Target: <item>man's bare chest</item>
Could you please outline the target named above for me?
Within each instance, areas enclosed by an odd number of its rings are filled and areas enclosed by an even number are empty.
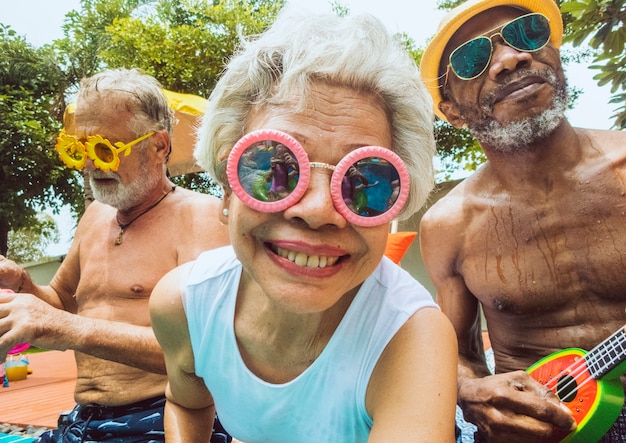
[[[155,286],[163,276],[177,265],[176,257],[165,244],[153,242],[140,244],[135,242],[130,235],[121,245],[116,245],[110,241],[97,241],[82,245],[80,265],[80,281],[76,294],[79,305],[89,300],[107,304],[116,300],[148,300]]]
[[[616,191],[600,196],[596,191],[587,196],[572,194],[556,199],[527,198],[506,201],[485,206],[475,214],[464,235],[464,241],[457,265],[468,287],[483,303],[498,300],[515,300],[515,308],[531,311],[551,303],[559,304],[576,297],[591,295],[602,298],[626,299],[626,199]]]

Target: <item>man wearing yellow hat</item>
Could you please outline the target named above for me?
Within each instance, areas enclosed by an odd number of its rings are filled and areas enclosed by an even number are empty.
[[[422,219],[420,238],[424,260],[437,291],[437,300],[456,328],[460,354],[458,396],[465,418],[477,426],[476,441],[505,442],[567,441],[572,442],[626,442],[626,419],[623,407],[623,370],[626,310],[626,132],[573,128],[564,116],[567,105],[566,82],[559,55],[563,28],[560,11],[552,0],[469,0],[444,17],[437,33],[424,53],[421,65],[422,77],[432,95],[436,114],[456,127],[467,127],[480,143],[489,161],[432,207]],[[487,368],[481,331],[481,307],[484,315],[495,362],[495,376]],[[600,344],[610,343],[609,352],[602,346],[587,354],[568,351],[534,366],[537,361],[564,348],[579,348],[588,351]],[[589,357],[598,357],[605,370],[597,372]]]

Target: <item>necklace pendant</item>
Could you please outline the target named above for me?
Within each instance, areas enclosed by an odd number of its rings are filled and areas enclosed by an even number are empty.
[[[121,230],[120,231],[115,241],[115,246],[117,246],[121,245],[122,241],[122,236],[124,232],[125,231]]]
[[[127,228],[138,219],[145,214],[153,209],[171,193],[175,190],[176,186],[175,185],[168,191],[158,200],[142,212],[140,213],[128,222],[124,224],[120,223],[119,217],[119,213],[116,213],[115,219],[120,230],[120,231],[114,242],[114,246],[118,246],[122,244],[122,237],[126,228]]]

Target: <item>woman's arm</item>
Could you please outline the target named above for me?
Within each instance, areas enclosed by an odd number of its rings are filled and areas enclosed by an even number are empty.
[[[152,326],[164,353],[168,379],[166,390],[165,431],[168,443],[209,442],[211,437],[215,413],[215,409],[212,397],[201,378],[197,377],[194,371],[194,358],[188,328],[187,320],[181,298],[180,285],[188,274],[191,264],[188,263],[166,274],[156,286],[150,300],[150,310]]]
[[[457,343],[454,331],[449,321],[438,309],[424,308],[415,313],[395,335],[383,353],[372,375],[368,389],[366,402],[367,408],[373,419],[373,427],[368,442],[375,443],[409,441],[416,443],[454,442],[457,375]]]

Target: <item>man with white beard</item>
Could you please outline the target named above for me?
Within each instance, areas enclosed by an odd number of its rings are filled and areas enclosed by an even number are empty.
[[[466,127],[479,142],[488,160],[482,167],[429,209],[421,221],[420,240],[425,264],[437,290],[436,299],[455,327],[459,346],[458,402],[466,419],[478,427],[475,441],[509,442],[559,441],[570,432],[583,432],[567,398],[559,397],[524,371],[537,361],[563,348],[592,349],[626,324],[626,132],[573,128],[565,117],[566,83],[558,49],[562,39],[563,26],[560,12],[553,0],[471,0],[452,10],[442,21],[421,62],[421,74],[433,98],[436,114],[456,127]],[[623,410],[614,425],[612,419],[599,435],[576,441],[626,442],[626,418]],[[485,359],[480,308],[484,314],[495,361],[495,376],[490,373]],[[617,399],[615,417],[620,414],[624,399]],[[618,391],[622,391],[619,379],[615,379]],[[608,413],[601,406],[599,415]]]
[[[75,392],[76,408],[61,417],[59,429],[45,433],[39,442],[163,442],[163,411],[167,378],[163,355],[151,327],[148,304],[153,288],[162,276],[177,266],[194,259],[203,251],[228,244],[228,232],[218,219],[220,199],[177,187],[167,177],[166,164],[170,153],[174,116],[156,79],[135,70],[119,69],[106,71],[82,81],[77,97],[73,133],[61,132],[56,149],[69,167],[86,168],[96,201],[90,204],[81,219],[68,254],[48,286],[35,285],[25,269],[0,256],[0,287],[16,293],[0,292],[0,362],[15,343],[24,342],[46,349],[75,350],[78,377]],[[218,430],[215,442],[226,442],[228,437]]]

